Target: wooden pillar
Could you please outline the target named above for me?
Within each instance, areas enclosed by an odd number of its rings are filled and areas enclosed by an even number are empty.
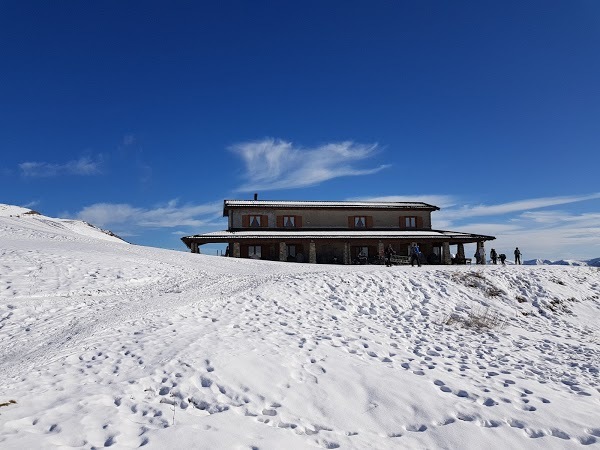
[[[348,242],[344,242],[343,255],[343,264],[347,265],[350,264],[350,247]]]
[[[238,258],[240,258],[241,253],[240,248],[240,243],[238,242],[234,242],[233,245],[233,254],[232,252],[233,257]]]
[[[443,242],[442,247],[442,251],[441,260],[442,264],[450,265],[451,263],[451,259],[450,246],[449,242]],[[462,246],[462,243],[458,245]],[[464,247],[463,249],[463,254],[464,252]]]
[[[309,248],[309,261],[307,262],[314,264],[316,263],[316,246],[314,241],[310,241]]]
[[[286,248],[286,243],[284,242],[280,242],[279,245],[279,261],[287,261]]]

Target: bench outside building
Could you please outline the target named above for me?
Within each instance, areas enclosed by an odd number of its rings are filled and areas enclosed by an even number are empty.
[[[185,245],[194,253],[199,253],[202,245],[212,243],[225,243],[229,246],[226,255],[231,257],[281,261],[336,264],[350,264],[359,262],[359,258],[370,263],[382,263],[385,248],[390,244],[396,253],[396,265],[407,262],[412,244],[418,244],[423,256],[423,263],[438,264],[466,263],[463,244],[476,243],[478,250],[495,237],[454,231],[432,229],[431,213],[440,209],[435,206],[420,202],[292,201],[258,200],[256,194],[254,200],[224,200],[223,216],[228,218],[227,230],[194,235],[181,238]]]

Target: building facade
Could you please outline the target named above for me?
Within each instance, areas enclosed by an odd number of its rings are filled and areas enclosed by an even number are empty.
[[[408,256],[411,245],[415,243],[419,245],[425,262],[432,264],[450,264],[455,261],[465,261],[464,244],[477,243],[477,251],[484,247],[484,242],[496,238],[490,236],[432,229],[431,213],[440,209],[436,206],[419,202],[345,202],[323,201],[261,201],[255,200],[224,200],[223,216],[228,218],[228,230],[182,237],[182,241],[193,253],[199,253],[201,245],[209,243],[224,243],[228,245],[226,256],[279,261],[337,264],[350,264],[358,261],[359,254],[364,255],[369,262],[376,263],[382,260],[384,249],[390,244],[398,256]]]

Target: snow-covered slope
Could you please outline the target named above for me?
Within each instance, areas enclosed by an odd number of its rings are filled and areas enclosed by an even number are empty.
[[[349,449],[492,448],[565,449],[600,443],[600,270],[592,267],[546,266],[515,266],[443,267],[323,266],[222,258],[127,245],[108,239],[96,239],[22,216],[0,217],[0,449],[60,448],[277,449],[340,448]]]
[[[126,243],[123,240],[109,231],[98,228],[84,221],[67,219],[53,218],[42,215],[35,211],[12,205],[0,204],[0,239],[4,237],[19,236],[34,240],[76,240],[81,241],[89,238],[94,239],[98,239],[113,242]]]

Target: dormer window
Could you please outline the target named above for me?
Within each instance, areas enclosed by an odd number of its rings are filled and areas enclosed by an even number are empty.
[[[404,218],[405,220],[405,228],[415,228],[417,227],[416,222],[417,224],[417,218],[413,216],[409,216]]]
[[[261,225],[261,216],[256,215],[253,215],[249,216],[249,223],[250,227],[260,227]]]
[[[298,215],[278,215],[276,218],[276,224],[277,228],[292,229],[298,229],[302,228],[302,216]]]
[[[284,227],[293,228],[296,226],[295,220],[295,216],[285,216],[284,215],[283,220]]]
[[[356,229],[360,230],[369,229],[373,227],[373,216],[348,216],[348,229]]]

